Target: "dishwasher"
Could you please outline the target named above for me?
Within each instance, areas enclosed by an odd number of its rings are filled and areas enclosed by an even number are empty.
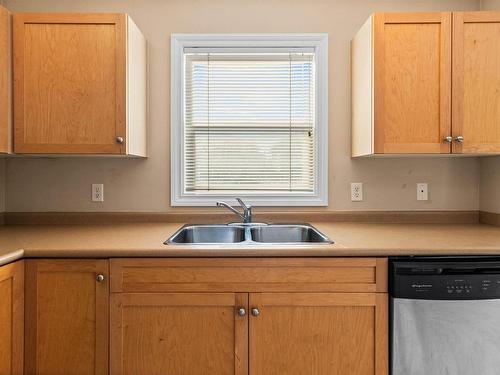
[[[500,375],[500,258],[484,257],[399,257],[390,259],[390,331],[391,375]]]

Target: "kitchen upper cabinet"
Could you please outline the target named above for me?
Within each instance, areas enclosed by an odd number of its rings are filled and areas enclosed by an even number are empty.
[[[250,308],[251,316],[249,321],[250,353],[250,366],[252,375],[273,375],[277,374],[298,375],[308,374],[321,375],[384,375],[388,374],[387,353],[387,325],[388,319],[387,298],[386,294],[354,293],[252,293],[250,297]]]
[[[484,12],[446,13],[378,13],[371,16],[355,37],[352,44],[352,156],[361,156],[377,154],[435,154],[468,153],[476,154],[500,152],[500,16],[500,12]]]
[[[462,12],[453,14],[453,137],[463,137],[463,142],[453,142],[453,153],[500,153],[500,12]]]
[[[108,260],[26,260],[26,277],[25,314],[26,320],[25,351],[25,375],[104,375],[108,373],[108,341],[109,301]]]
[[[146,156],[146,41],[130,17],[124,14],[53,14],[21,13],[13,15],[14,133],[14,152],[19,153],[52,154],[108,154]]]
[[[247,333],[248,317],[246,313],[248,294],[222,293],[158,293],[149,294],[138,294],[113,294],[111,305],[111,374],[120,375],[241,375],[248,375],[247,349],[248,343]]]
[[[442,141],[451,132],[451,13],[410,13],[394,14],[378,13],[369,18],[352,42],[353,138],[352,151],[354,156],[373,154],[416,153],[450,153],[450,144]]]
[[[24,261],[18,261],[18,262],[6,265],[0,267],[0,375],[23,375],[24,337]]]
[[[11,15],[5,8],[0,5],[0,153],[10,153],[11,151],[12,140],[11,127],[11,110],[12,106],[11,97]]]

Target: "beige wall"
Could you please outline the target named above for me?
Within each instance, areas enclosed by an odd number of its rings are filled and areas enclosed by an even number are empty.
[[[496,157],[489,157],[481,160],[480,196],[480,209],[484,211],[500,213],[500,158]]]
[[[486,211],[500,213],[500,157],[494,158],[486,158],[481,160],[480,196],[480,209]],[[500,10],[500,0],[481,0],[481,10]]]
[[[438,209],[470,210],[479,208],[479,160],[472,158],[412,158],[351,160],[350,155],[350,114],[349,41],[368,16],[375,11],[408,11],[475,10],[479,8],[479,0],[232,0],[5,0],[5,5],[13,11],[96,11],[128,12],[144,33],[150,43],[150,158],[145,160],[129,160],[105,158],[84,159],[70,158],[49,159],[17,158],[7,160],[7,211],[170,211],[169,152],[169,116],[170,91],[169,38],[171,33],[324,32],[329,33],[329,79],[330,167],[329,188],[330,210],[387,210]],[[105,202],[101,205],[90,202],[90,183],[105,183]],[[365,202],[350,202],[350,181],[364,183]],[[428,182],[430,186],[430,202],[416,202],[416,182]]]
[[[500,10],[500,0],[480,0],[480,4],[481,10]]]

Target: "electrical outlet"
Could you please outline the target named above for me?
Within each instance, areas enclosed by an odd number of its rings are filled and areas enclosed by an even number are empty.
[[[104,185],[102,184],[92,184],[92,201],[95,202],[103,202],[104,200]]]
[[[428,201],[428,184],[426,183],[417,183],[417,200],[420,201]]]
[[[363,184],[361,183],[351,183],[351,201],[363,201]]]

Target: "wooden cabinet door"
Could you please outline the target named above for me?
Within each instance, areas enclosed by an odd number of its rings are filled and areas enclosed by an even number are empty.
[[[451,134],[451,13],[445,13],[379,13],[374,16],[374,76],[375,154],[391,153],[450,153],[450,144],[442,140]]]
[[[222,293],[162,293],[146,294],[142,293],[118,294],[113,293],[111,301],[111,375],[248,375],[248,315],[239,316],[237,309],[242,308],[247,309],[248,294]]]
[[[118,14],[49,14],[13,14],[14,84],[14,152],[19,153],[88,153],[125,154],[126,120],[126,16]],[[118,144],[117,137],[122,137],[124,141]]]
[[[381,293],[250,293],[249,343],[250,349],[249,359],[251,375],[274,375],[278,374],[297,375],[388,375],[388,329],[387,294]],[[258,314],[252,309],[258,309]]]
[[[108,331],[109,303],[108,260],[26,260],[26,341],[25,348],[26,354],[25,375],[104,375],[108,373]],[[103,275],[104,279],[100,280],[99,275]]]
[[[453,137],[463,136],[463,142],[453,141],[453,153],[500,153],[500,12],[454,12],[453,26]]]
[[[11,136],[10,132],[11,122],[10,118],[11,114],[11,97],[10,93],[11,71],[11,42],[10,21],[11,15],[5,8],[0,5],[0,153],[7,153],[11,151]]]
[[[23,358],[24,350],[23,346],[24,324],[24,261],[18,261],[18,262],[0,267],[0,375],[23,375]]]

